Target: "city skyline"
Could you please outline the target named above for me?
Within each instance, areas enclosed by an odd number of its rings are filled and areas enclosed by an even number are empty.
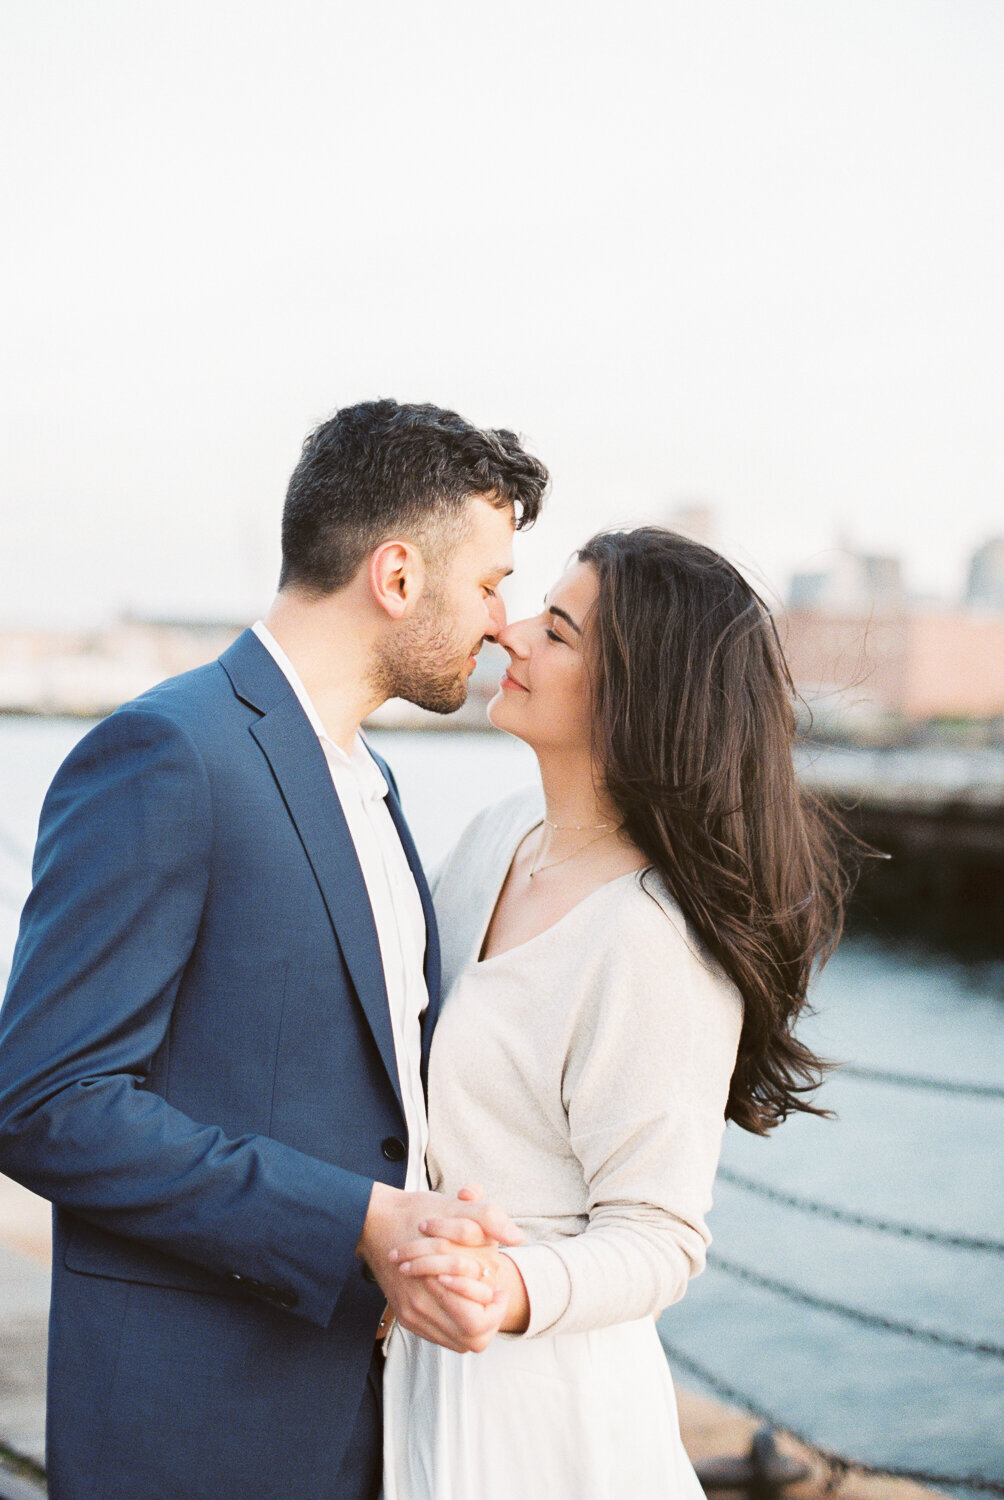
[[[1004,712],[1004,537],[993,537],[976,549],[970,558],[964,598],[953,603],[915,597],[906,589],[900,558],[845,549],[824,554],[822,569],[794,575],[785,602],[770,601],[799,702],[810,706],[816,728],[825,734],[886,741],[947,719],[1000,738]],[[99,715],[164,679],[204,664],[224,652],[250,620],[126,614],[106,624],[79,628],[0,627],[0,713]],[[396,699],[376,710],[371,721],[383,727],[487,728],[483,702],[495,693],[506,652],[489,644],[478,660],[465,710],[450,723]],[[667,519],[702,543],[714,539],[715,517],[709,506],[683,507]]]

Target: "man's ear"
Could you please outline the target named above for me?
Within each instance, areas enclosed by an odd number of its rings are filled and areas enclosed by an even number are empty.
[[[369,584],[374,601],[391,619],[398,620],[413,612],[425,586],[426,572],[424,560],[419,550],[413,544],[400,540],[388,540],[380,545],[371,555],[369,562]]]

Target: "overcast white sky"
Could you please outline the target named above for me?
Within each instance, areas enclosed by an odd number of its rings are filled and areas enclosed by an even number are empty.
[[[864,547],[903,552],[915,587],[956,590],[971,547],[1004,525],[1004,7],[994,0],[624,0],[600,6],[585,0],[388,0],[372,5],[316,0],[1,0],[3,395],[1,621],[101,620],[121,610],[251,616],[271,597],[282,494],[305,430],[338,405],[379,394],[451,405],[476,421],[522,430],[555,474],[548,516],[521,546],[514,609],[535,601],[569,548],[602,523],[664,518],[674,503],[702,498],[718,508],[721,544],[781,589],[792,566],[818,563],[840,531]]]

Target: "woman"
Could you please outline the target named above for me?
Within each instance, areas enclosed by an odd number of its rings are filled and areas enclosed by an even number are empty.
[[[672,1386],[653,1319],[704,1265],[711,1190],[726,1118],[761,1134],[807,1102],[822,1065],[792,1034],[813,965],[833,948],[840,925],[839,879],[830,843],[794,781],[791,685],[770,617],[741,575],[717,554],[670,532],[649,528],[593,537],[550,594],[539,617],[507,626],[500,636],[511,662],[488,712],[494,724],[531,744],[539,761],[543,789],[509,799],[475,819],[451,855],[437,885],[447,996],[434,1039],[429,1077],[430,1184],[453,1194],[472,1178],[512,1213],[527,1241],[514,1251],[470,1250],[430,1237],[393,1252],[406,1274],[440,1276],[455,1290],[485,1302],[497,1285],[507,1294],[503,1331],[482,1355],[460,1356],[395,1329],[388,1351],[385,1385],[385,1500],[510,1500],[514,1496],[601,1500],[697,1497],[701,1492],[680,1440]]]

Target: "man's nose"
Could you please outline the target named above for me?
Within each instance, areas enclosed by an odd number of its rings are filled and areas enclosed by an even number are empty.
[[[486,639],[498,641],[501,633],[506,628],[507,622],[504,600],[497,594],[488,599],[488,610],[491,623],[489,630],[486,634]]]

